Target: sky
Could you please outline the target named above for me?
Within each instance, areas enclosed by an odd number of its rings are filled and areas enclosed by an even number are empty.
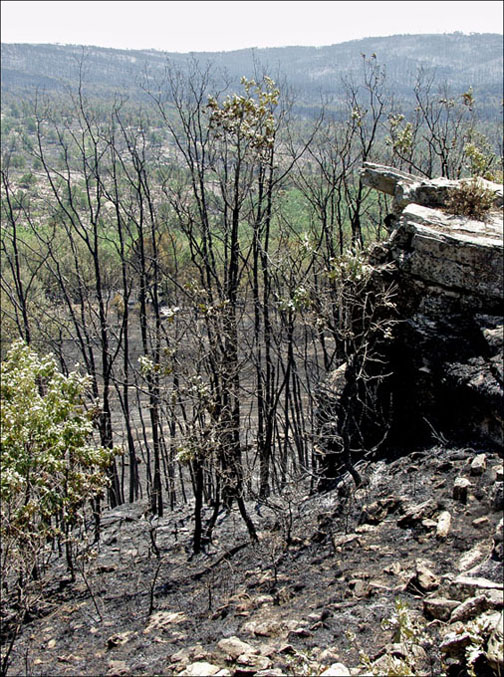
[[[52,43],[90,45],[123,49],[154,49],[173,52],[227,51],[253,47],[275,47],[293,45],[324,46],[366,37],[404,34],[461,32],[466,33],[502,33],[504,2],[500,1],[384,1],[287,1],[195,1],[124,1],[22,1],[6,0],[1,2],[1,41],[7,43]]]

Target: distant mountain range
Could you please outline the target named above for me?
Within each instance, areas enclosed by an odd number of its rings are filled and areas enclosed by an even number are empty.
[[[67,45],[1,44],[2,92],[25,96],[36,89],[49,91],[58,90],[65,84],[75,84],[79,74],[79,62],[83,63],[84,80],[96,95],[101,96],[120,90],[134,97],[141,96],[138,84],[147,73],[153,80],[161,75],[167,59],[174,65],[184,68],[193,58],[204,64],[211,63],[225,71],[232,82],[237,82],[241,76],[253,77],[256,69],[268,73],[274,80],[284,77],[306,107],[316,106],[320,96],[340,98],[343,91],[342,80],[358,81],[362,70],[362,55],[375,58],[385,69],[388,89],[403,102],[411,101],[412,91],[419,68],[441,84],[446,83],[455,95],[472,86],[477,100],[483,101],[485,106],[499,104],[502,98],[503,80],[503,36],[499,34],[453,34],[400,35],[361,39],[323,47],[293,47],[244,49],[230,52],[181,54],[149,50],[125,50]]]

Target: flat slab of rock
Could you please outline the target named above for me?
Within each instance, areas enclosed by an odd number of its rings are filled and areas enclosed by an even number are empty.
[[[400,248],[394,247],[393,253],[402,270],[428,283],[483,296],[489,298],[501,299],[504,279],[503,262],[502,216],[495,217],[487,222],[476,221],[465,217],[447,214],[439,210],[416,204],[408,204],[404,209],[399,219],[394,239],[401,243]]]

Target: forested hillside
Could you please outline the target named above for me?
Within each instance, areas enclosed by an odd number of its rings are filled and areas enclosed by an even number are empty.
[[[203,64],[211,63],[226,71],[234,87],[243,75],[250,77],[265,72],[279,81],[284,77],[307,112],[319,106],[320,97],[334,97],[340,102],[345,93],[342,80],[359,79],[362,71],[361,54],[370,57],[374,54],[386,70],[389,91],[403,106],[413,103],[412,91],[419,69],[423,70],[427,77],[434,77],[438,85],[447,84],[451,89],[465,90],[471,86],[485,108],[489,103],[488,115],[494,118],[495,112],[489,107],[502,99],[503,37],[498,34],[453,34],[440,35],[405,35],[357,40],[325,47],[297,47],[250,49],[228,52],[183,54],[150,50],[121,50],[63,45],[2,44],[2,87],[4,92],[27,93],[35,88],[43,90],[58,90],[66,83],[76,83],[77,65],[86,54],[84,71],[87,80],[97,94],[105,96],[118,91],[140,96],[137,86],[146,76],[150,82],[160,78],[167,59],[176,67],[185,67],[195,58]]]

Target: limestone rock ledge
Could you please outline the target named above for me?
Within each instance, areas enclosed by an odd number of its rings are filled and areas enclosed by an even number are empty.
[[[387,219],[391,233],[388,242],[376,249],[377,262],[394,262],[398,293],[397,301],[401,320],[390,349],[391,393],[394,401],[392,433],[399,440],[405,441],[430,435],[435,431],[452,439],[467,443],[471,438],[498,446],[503,440],[504,390],[503,366],[504,356],[504,295],[502,186],[482,180],[485,187],[495,193],[494,208],[483,222],[447,213],[443,208],[450,190],[461,183],[444,179],[427,180],[390,167],[366,163],[361,171],[362,180],[367,185],[394,196],[392,212]]]
[[[479,295],[485,303],[494,301],[498,303],[502,299],[503,273],[502,218],[494,214],[488,222],[481,222],[466,218],[449,215],[439,210],[416,204],[408,204],[399,217],[397,228],[390,242],[393,257],[403,273],[413,276],[430,285],[439,285],[457,294]]]

